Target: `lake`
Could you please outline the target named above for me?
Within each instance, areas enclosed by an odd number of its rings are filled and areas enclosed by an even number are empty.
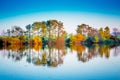
[[[120,80],[120,46],[113,46],[113,47],[106,45],[100,45],[96,44],[89,47],[88,47],[81,45],[77,45],[65,46],[61,48],[56,48],[56,46],[51,47],[45,46],[44,48],[40,46],[28,47],[30,46],[23,46],[21,47],[13,45],[13,46],[1,48],[0,51],[0,80]]]

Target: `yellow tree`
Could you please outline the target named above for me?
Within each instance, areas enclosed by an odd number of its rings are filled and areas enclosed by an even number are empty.
[[[86,38],[84,35],[80,34],[76,34],[75,37],[75,43],[76,41],[79,45],[81,42],[82,40],[83,42]]]
[[[39,35],[40,31],[41,33],[42,23],[40,22],[34,22],[32,25],[32,29],[35,33],[37,30],[37,35]]]
[[[43,21],[42,23],[42,27],[41,25],[42,30],[41,30],[43,38],[44,37],[46,37],[47,31],[46,25]]]
[[[103,40],[104,34],[103,28],[100,28],[99,31],[99,35]]]
[[[74,36],[74,37],[72,41],[75,43],[80,44],[82,40],[83,41],[86,39],[85,34],[87,33],[88,25],[84,24],[81,24],[82,25],[78,25],[76,32],[78,33],[75,35]]]
[[[106,40],[110,38],[110,30],[108,26],[106,26],[104,32],[104,40]]]
[[[83,25],[82,27],[82,25],[78,25],[76,32],[80,34],[82,34]]]

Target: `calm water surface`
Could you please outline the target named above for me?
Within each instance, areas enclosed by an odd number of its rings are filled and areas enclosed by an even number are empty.
[[[120,48],[119,46],[115,47],[112,48],[106,45],[101,46],[95,45],[92,47],[87,47],[80,45],[75,46],[58,48],[54,47],[50,48],[47,47],[43,49],[40,48],[42,47],[36,47],[32,48],[28,47],[20,47],[14,46],[0,49],[0,80],[120,80]]]

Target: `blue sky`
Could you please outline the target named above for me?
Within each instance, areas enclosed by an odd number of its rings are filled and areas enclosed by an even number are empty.
[[[111,15],[120,16],[120,0],[0,0],[0,19],[11,17],[27,14],[35,13],[40,12],[38,13],[47,12],[58,12],[56,11],[63,12],[63,11],[70,12],[80,12],[95,13],[100,14]]]
[[[8,28],[11,29],[11,27],[16,25],[21,27],[24,29],[27,24],[31,24],[36,21],[45,21],[51,19],[56,19],[63,22],[65,30],[69,33],[76,33],[76,26],[80,24],[87,24],[91,26],[92,27],[97,28],[109,26],[111,28],[115,27],[118,28],[120,27],[120,0],[0,0],[0,26],[1,30],[0,31],[7,30]]]

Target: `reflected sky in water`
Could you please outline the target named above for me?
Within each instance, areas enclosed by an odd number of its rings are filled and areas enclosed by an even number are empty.
[[[118,46],[113,47],[105,45],[100,45],[102,46],[95,44],[97,45],[91,45],[91,47],[87,47],[80,45],[72,45],[68,46],[60,47],[55,46],[48,48],[48,46],[44,47],[44,49],[43,50],[41,46],[37,47],[38,49],[34,48],[36,47],[19,46],[21,47],[14,46],[10,47],[10,46],[0,49],[0,65],[1,63],[0,70],[0,79],[3,80],[1,79],[22,80],[20,79],[27,80],[25,79],[34,80],[32,79],[37,80],[43,79],[46,80],[67,80],[65,79],[74,80],[81,80],[79,79],[90,80],[92,79],[97,80],[107,80],[105,79],[114,80],[119,80],[120,78],[119,73],[120,75],[120,47]]]

